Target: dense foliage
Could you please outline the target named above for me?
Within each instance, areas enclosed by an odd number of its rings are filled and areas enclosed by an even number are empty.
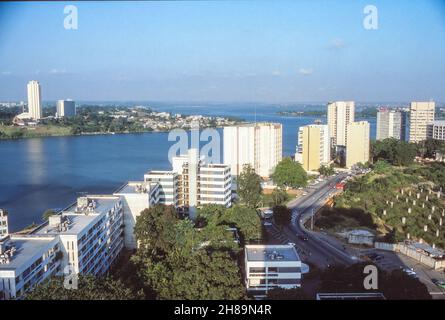
[[[229,209],[216,205],[208,205],[198,209],[198,217],[195,223],[188,219],[179,219],[172,207],[157,205],[149,209],[144,210],[137,219],[135,233],[139,247],[132,259],[136,266],[139,277],[143,282],[147,292],[151,292],[154,298],[161,299],[241,299],[246,297],[238,262],[241,258],[241,244],[261,238],[262,228],[260,219],[255,210],[244,206],[235,206]],[[238,242],[234,234],[240,234]]]
[[[373,141],[371,146],[373,161],[376,162],[380,160],[383,160],[397,166],[406,166],[412,163],[416,155],[417,149],[416,145],[408,142],[398,140],[393,138],[391,138],[378,141]]]
[[[134,292],[128,288],[119,280],[114,279],[110,277],[104,277],[98,278],[91,276],[78,275],[77,289],[66,289],[64,285],[64,277],[54,277],[47,281],[36,286],[29,295],[26,296],[26,299],[31,300],[132,300],[144,298],[142,292]]]
[[[306,173],[301,164],[295,161],[288,157],[285,157],[281,162],[277,164],[271,177],[276,185],[280,187],[289,187],[294,188],[303,187],[307,185],[308,178]]]
[[[287,225],[291,223],[292,213],[291,209],[287,208],[287,207],[282,205],[278,205],[278,206],[273,207],[273,214],[274,220],[278,226],[282,227]]]
[[[257,174],[252,166],[248,164],[243,166],[243,169],[239,176],[237,180],[237,193],[239,196],[241,201],[247,206],[251,208],[256,208],[260,205],[261,199],[262,190],[261,183],[261,177]]]

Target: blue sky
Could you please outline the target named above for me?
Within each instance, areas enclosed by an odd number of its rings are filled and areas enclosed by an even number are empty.
[[[125,100],[251,102],[321,102],[329,100],[351,99],[366,102],[427,100],[445,101],[445,1],[425,0],[421,1],[391,0],[381,1],[361,0],[323,1],[238,1],[154,2],[85,2],[75,3],[78,8],[78,30],[67,30],[63,28],[65,2],[0,3],[0,100],[26,100],[26,82],[32,79],[41,81],[43,100],[67,98],[78,100]],[[378,8],[379,30],[363,29],[364,7],[369,4]]]

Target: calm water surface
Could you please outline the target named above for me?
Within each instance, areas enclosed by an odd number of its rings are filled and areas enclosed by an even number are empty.
[[[39,224],[43,212],[49,208],[62,208],[74,201],[78,195],[85,193],[111,193],[125,181],[142,179],[144,172],[154,169],[163,170],[171,169],[167,157],[168,149],[175,142],[168,142],[168,133],[143,133],[141,134],[125,134],[69,137],[56,137],[38,138],[9,141],[0,141],[0,208],[6,208],[9,213],[10,231],[14,232],[34,222]],[[297,131],[300,126],[312,123],[318,119],[325,121],[324,117],[287,117],[277,115],[278,107],[256,107],[250,106],[238,107],[192,106],[163,106],[155,109],[162,111],[169,111],[174,113],[231,116],[236,116],[249,121],[271,121],[283,123],[283,155],[293,155],[295,151]],[[365,119],[371,122],[371,135],[375,138],[375,119]]]

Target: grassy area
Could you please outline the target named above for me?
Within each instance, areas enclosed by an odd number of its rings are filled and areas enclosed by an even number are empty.
[[[435,244],[440,247],[445,248],[445,226],[440,226],[440,218],[445,224],[445,198],[442,194],[439,198],[437,193],[442,187],[445,191],[445,164],[422,165],[416,164],[406,167],[381,166],[365,176],[358,177],[347,184],[346,191],[335,199],[334,209],[322,213],[317,222],[320,228],[324,226],[327,230],[336,232],[345,229],[359,227],[370,227],[383,235],[393,234],[393,241],[399,241],[405,239],[409,235],[411,239],[422,239],[430,244]],[[435,234],[439,229],[439,235]],[[404,217],[405,223],[401,222]]]
[[[72,135],[70,127],[63,126],[49,125],[30,127],[20,127],[0,125],[0,139],[5,139],[28,138],[50,136],[61,136]]]

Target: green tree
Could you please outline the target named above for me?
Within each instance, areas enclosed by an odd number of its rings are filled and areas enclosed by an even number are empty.
[[[329,166],[323,165],[319,168],[318,172],[319,170],[320,175],[326,176],[330,176],[334,174],[335,172],[332,166]]]
[[[298,162],[294,161],[290,158],[286,157],[276,166],[273,173],[271,177],[276,185],[280,187],[289,187],[294,188],[303,187],[307,185],[308,178],[306,172]]]
[[[286,191],[281,188],[277,187],[272,191],[271,196],[272,200],[270,204],[271,206],[275,206],[280,205],[286,202],[289,198],[289,197]]]
[[[36,286],[29,295],[25,296],[27,300],[129,300],[142,299],[143,295],[142,292],[134,292],[126,287],[121,281],[108,277],[96,278],[92,276],[87,276],[79,275],[77,289],[66,289],[64,286],[64,277],[53,277],[50,280]]]
[[[42,220],[46,221],[47,219],[48,221],[49,217],[57,213],[52,209],[47,209],[47,211],[46,209],[42,215]]]
[[[274,220],[279,226],[283,227],[291,223],[292,213],[292,211],[288,208],[285,206],[279,205],[274,207],[273,208],[273,212]]]
[[[251,165],[247,164],[243,166],[243,169],[237,180],[237,192],[242,202],[247,206],[251,208],[256,208],[260,205],[262,191],[261,184],[261,179],[259,175],[255,173],[255,171]]]

